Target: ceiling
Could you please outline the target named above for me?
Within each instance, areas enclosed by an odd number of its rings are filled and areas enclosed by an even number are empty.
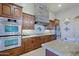
[[[79,3],[49,3],[48,2],[47,6],[49,10],[55,13],[68,9],[73,8],[79,6]],[[59,7],[58,7],[58,4],[61,4],[63,6]]]
[[[49,11],[55,12],[54,13],[60,12],[64,10],[65,10],[79,6],[79,3],[42,3],[48,7]],[[24,3],[21,3],[22,4],[18,3],[18,5],[20,5],[24,7],[24,10],[25,8],[30,7],[29,11],[31,9],[31,7],[33,7],[34,6],[34,3],[30,3],[28,4],[26,3],[24,4]],[[62,6],[61,7],[58,7],[58,4],[61,4]],[[25,5],[27,5],[25,6]],[[26,7],[26,6],[28,6]],[[31,6],[32,5],[32,6]],[[27,9],[26,10],[27,10]]]

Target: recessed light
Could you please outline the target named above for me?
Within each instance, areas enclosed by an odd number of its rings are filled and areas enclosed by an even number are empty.
[[[69,18],[64,19],[67,21],[69,21]]]
[[[62,5],[60,4],[58,4],[58,7],[62,7]]]

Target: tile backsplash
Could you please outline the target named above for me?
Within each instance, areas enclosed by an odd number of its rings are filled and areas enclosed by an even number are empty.
[[[38,35],[40,33],[38,33],[34,30],[22,30],[22,35]],[[46,30],[42,33],[40,34],[50,34],[48,33],[52,34],[50,30]]]

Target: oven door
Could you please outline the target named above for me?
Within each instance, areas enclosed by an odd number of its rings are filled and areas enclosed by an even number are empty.
[[[20,35],[21,33],[21,25],[16,25],[10,24],[6,25],[4,24],[0,24],[0,36],[9,35]]]
[[[7,36],[8,35],[20,35],[21,33],[21,25],[15,24],[6,24],[4,30]]]
[[[0,37],[0,51],[1,51],[13,48],[20,47],[21,45],[21,36],[12,36],[8,37]]]

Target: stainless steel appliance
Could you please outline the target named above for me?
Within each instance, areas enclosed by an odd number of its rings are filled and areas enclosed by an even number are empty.
[[[13,48],[21,46],[21,30],[22,20],[11,19],[0,17],[0,51],[3,51],[4,50]]]

